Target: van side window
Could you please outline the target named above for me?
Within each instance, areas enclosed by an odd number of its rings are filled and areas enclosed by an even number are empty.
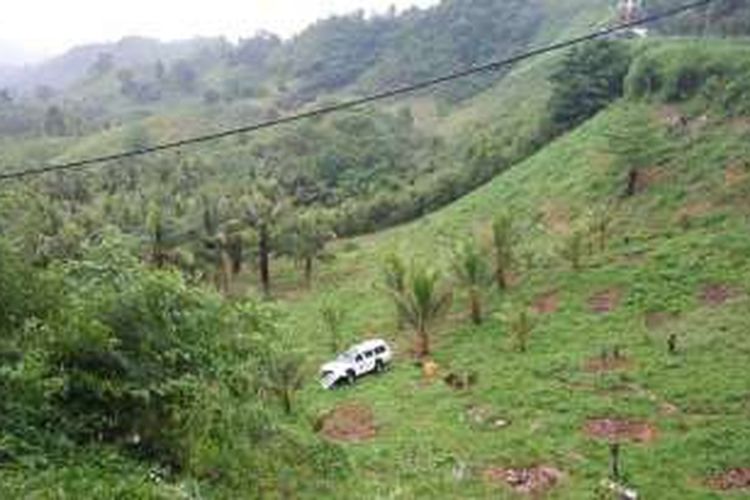
[[[357,355],[355,359],[358,363],[359,362],[363,361],[363,357],[361,355]]]
[[[367,351],[365,354],[366,357],[369,358],[373,357],[374,354],[373,351]]]
[[[381,354],[385,352],[385,348],[382,346],[378,346],[375,350],[376,354]]]

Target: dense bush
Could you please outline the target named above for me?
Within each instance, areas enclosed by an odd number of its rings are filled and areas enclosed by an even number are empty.
[[[711,5],[660,23],[655,27],[658,31],[668,34],[741,36],[750,34],[750,0],[725,0],[720,2],[715,2]],[[651,12],[660,12],[669,8],[673,8],[685,4],[680,0],[651,0],[648,7]]]
[[[85,450],[111,450],[165,468],[168,474],[184,471],[200,479],[210,480],[228,491],[241,485],[261,496],[280,487],[280,470],[295,471],[292,475],[319,476],[319,482],[289,485],[290,491],[322,485],[330,474],[340,474],[347,466],[346,457],[334,446],[321,443],[307,431],[293,431],[278,423],[279,409],[263,390],[268,357],[278,336],[276,314],[270,308],[251,302],[229,303],[211,292],[187,286],[177,273],[148,271],[126,252],[121,238],[110,235],[102,243],[87,249],[82,260],[34,271],[5,246],[0,247],[1,313],[0,400],[0,462],[44,469],[51,458]],[[311,460],[295,461],[299,455],[309,456]]]
[[[627,95],[633,98],[648,98],[670,103],[682,102],[695,98],[701,99],[702,103],[728,116],[747,115],[750,111],[750,91],[745,83],[750,77],[750,51],[740,44],[728,42],[724,44],[708,46],[697,44],[664,45],[647,51],[636,58],[626,78],[625,86]]]
[[[550,102],[551,120],[555,126],[564,129],[574,126],[589,118],[613,101],[623,95],[623,82],[628,70],[631,58],[628,48],[621,43],[604,40],[577,46],[568,52],[557,71],[552,75],[553,93]]]

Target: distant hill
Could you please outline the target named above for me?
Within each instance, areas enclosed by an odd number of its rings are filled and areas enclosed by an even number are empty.
[[[58,89],[62,89],[89,76],[97,69],[103,72],[116,68],[139,66],[154,64],[159,61],[168,62],[183,58],[195,57],[202,50],[228,43],[220,38],[201,38],[172,42],[162,42],[156,39],[137,37],[128,37],[114,43],[92,44],[74,48],[62,55],[13,73],[4,83],[22,89],[45,85]],[[0,85],[3,84],[2,74],[0,72]]]

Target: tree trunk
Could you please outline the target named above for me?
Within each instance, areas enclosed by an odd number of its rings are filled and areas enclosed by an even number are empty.
[[[471,318],[473,323],[476,325],[480,325],[482,322],[482,315],[481,298],[477,290],[471,290],[470,293]]]
[[[620,443],[610,443],[610,471],[611,479],[617,482],[619,482],[621,474],[620,467]]]
[[[311,288],[312,275],[313,267],[313,261],[312,257],[306,257],[304,263],[304,270],[305,282],[307,289]]]
[[[224,250],[220,250],[218,266],[217,271],[219,275],[220,287],[220,292],[226,297],[229,293],[231,274],[231,260]]]
[[[259,268],[260,278],[264,294],[266,297],[270,296],[270,283],[269,260],[269,254],[270,250],[268,229],[266,225],[261,225],[259,229],[259,241],[258,245],[259,255]]]
[[[423,359],[430,354],[430,342],[429,335],[425,327],[418,327],[416,339],[417,343],[416,350],[416,354],[418,359]]]
[[[501,290],[507,290],[507,281],[504,270],[502,266],[498,265],[496,271],[495,275],[497,287]]]
[[[628,181],[625,193],[625,197],[630,197],[634,196],[637,192],[640,173],[638,168],[632,168],[628,173]]]
[[[287,415],[292,415],[292,396],[290,390],[284,389],[282,395],[284,411]]]
[[[230,247],[230,252],[232,267],[232,274],[235,275],[239,274],[242,270],[243,258],[243,242],[239,236],[235,236],[235,239],[231,242]]]

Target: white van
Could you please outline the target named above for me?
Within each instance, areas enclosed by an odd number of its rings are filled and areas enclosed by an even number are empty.
[[[337,356],[335,360],[324,364],[320,370],[320,384],[327,389],[331,389],[343,383],[353,384],[358,377],[374,372],[378,373],[386,370],[392,361],[392,351],[384,340],[377,339],[363,342],[352,347],[345,352]]]

